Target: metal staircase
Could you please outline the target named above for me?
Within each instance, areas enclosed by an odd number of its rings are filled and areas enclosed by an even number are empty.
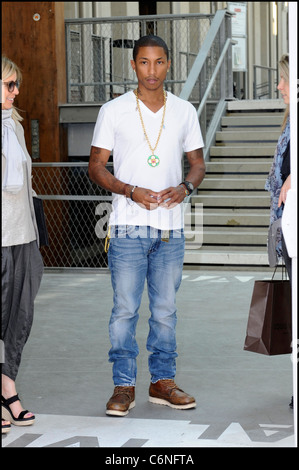
[[[194,222],[196,218],[195,209],[203,205],[203,217],[202,246],[195,246],[193,240],[200,237],[192,237],[192,231],[201,230],[193,224],[190,231],[186,233],[187,241],[186,245],[185,264],[204,265],[245,266],[268,266],[267,245],[267,234],[269,222],[269,206],[270,202],[269,193],[264,190],[264,184],[272,162],[278,138],[283,117],[284,106],[281,100],[255,100],[253,101],[231,101],[227,103],[227,111],[221,122],[221,130],[216,133],[216,142],[210,149],[210,160],[206,163],[207,167],[206,177],[200,186],[196,195],[192,196],[190,210],[187,216]]]

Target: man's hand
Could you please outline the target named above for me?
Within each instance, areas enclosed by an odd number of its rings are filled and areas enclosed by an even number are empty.
[[[145,188],[137,187],[136,187],[132,196],[133,201],[143,208],[144,208],[148,210],[152,210],[156,209],[159,205],[159,193],[150,190]]]
[[[185,189],[183,185],[180,185],[176,187],[171,187],[167,188],[159,193],[158,194],[158,198],[157,200],[160,207],[164,207],[170,209],[171,209],[182,202],[186,196]]]

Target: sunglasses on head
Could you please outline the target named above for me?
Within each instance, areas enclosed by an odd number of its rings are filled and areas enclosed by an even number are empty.
[[[4,85],[7,86],[9,92],[13,92],[15,88],[15,86],[18,90],[20,86],[20,81],[18,80],[15,81],[3,82]]]

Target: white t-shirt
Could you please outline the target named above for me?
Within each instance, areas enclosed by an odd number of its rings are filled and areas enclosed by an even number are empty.
[[[93,134],[92,146],[113,151],[114,176],[122,182],[156,191],[160,191],[169,187],[179,185],[182,181],[182,161],[183,153],[202,148],[204,144],[196,111],[192,104],[175,96],[167,91],[167,98],[164,125],[158,145],[154,153],[159,157],[160,163],[154,167],[149,166],[147,159],[152,154],[144,135],[134,93],[131,91],[104,104],[99,113]],[[182,204],[170,209],[160,207],[150,211],[141,207],[123,195],[114,194],[113,203],[113,209],[110,216],[110,225],[130,225],[149,226],[163,230],[179,229],[183,227]],[[155,146],[161,125],[163,113],[163,106],[158,112],[154,113],[139,100],[140,107],[146,132],[152,147]]]

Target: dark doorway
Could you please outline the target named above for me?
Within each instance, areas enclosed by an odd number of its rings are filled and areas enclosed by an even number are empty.
[[[153,1],[153,2],[149,1],[147,2],[139,2],[139,15],[156,15],[157,13],[157,2]],[[155,34],[155,25],[154,21],[146,21],[146,29],[145,34],[149,35],[151,34]]]
[[[157,2],[155,1],[150,1],[146,2],[142,1],[144,2],[139,2],[139,15],[156,15],[157,13]]]

